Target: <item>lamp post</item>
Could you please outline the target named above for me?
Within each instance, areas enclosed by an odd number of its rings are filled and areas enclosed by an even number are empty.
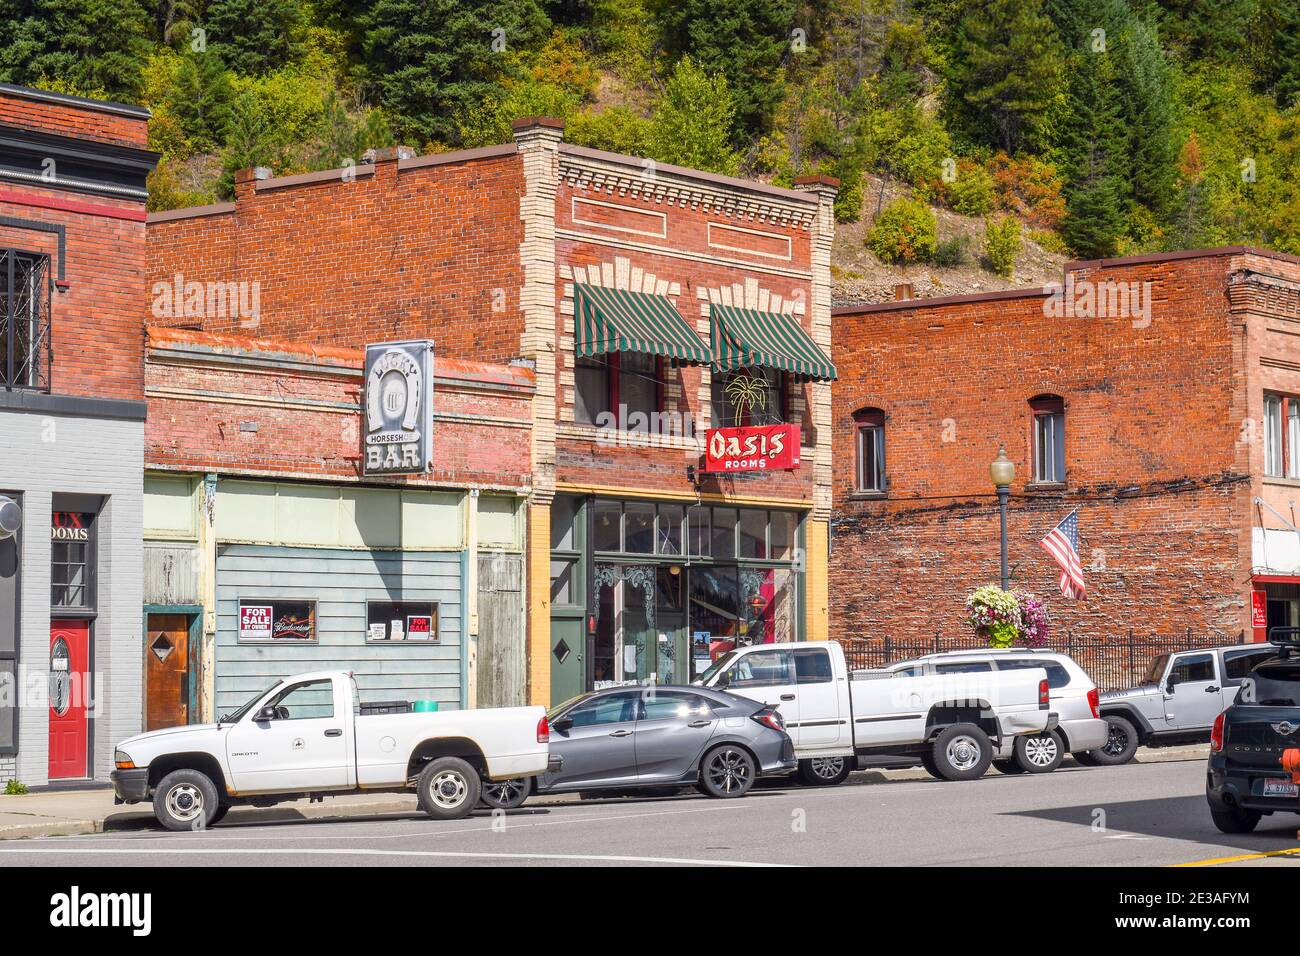
[[[990,474],[998,496],[1000,513],[1000,561],[1001,587],[1005,592],[1009,589],[1007,518],[1007,507],[1010,491],[1010,487],[1015,475],[1015,464],[1006,456],[1005,447],[1000,445],[997,458],[990,464]]]

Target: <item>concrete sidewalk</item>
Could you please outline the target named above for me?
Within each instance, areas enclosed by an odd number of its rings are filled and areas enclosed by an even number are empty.
[[[106,788],[90,790],[47,791],[23,795],[0,795],[0,840],[86,834],[114,830],[151,829],[157,826],[149,804],[114,805],[112,790]],[[305,819],[417,812],[414,794],[350,794],[313,803],[307,800],[292,801],[269,808],[235,807],[226,819],[232,822],[276,822]],[[1183,747],[1139,750],[1135,761],[1145,763],[1207,759],[1208,744]],[[893,781],[931,779],[919,766],[914,768],[883,770],[864,770],[849,781],[860,785]],[[534,797],[531,802],[540,803],[575,800],[576,794]]]

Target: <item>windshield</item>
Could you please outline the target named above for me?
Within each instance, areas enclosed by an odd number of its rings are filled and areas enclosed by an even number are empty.
[[[697,677],[692,683],[699,685],[706,686],[716,674],[728,667],[737,656],[737,652],[733,650],[726,653],[701,673]]]
[[[1158,684],[1164,675],[1169,658],[1169,654],[1163,654],[1153,660],[1143,680],[1143,684]]]
[[[237,723],[248,712],[253,705],[270,691],[279,686],[283,681],[278,681],[256,694],[237,710],[230,714],[221,715],[218,719],[218,723]]]
[[[557,717],[570,708],[575,704],[589,695],[586,693],[574,696],[563,702],[552,707],[547,716],[548,721],[554,721]]]

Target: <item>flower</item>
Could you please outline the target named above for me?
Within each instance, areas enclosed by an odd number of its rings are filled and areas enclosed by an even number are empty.
[[[1005,591],[993,585],[977,588],[967,599],[968,621],[976,632],[987,637],[991,647],[1009,647],[1013,646],[1040,647],[1047,645],[1049,630],[1049,620],[1045,604],[1032,593]]]

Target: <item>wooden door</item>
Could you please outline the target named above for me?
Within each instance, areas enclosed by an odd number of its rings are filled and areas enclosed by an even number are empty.
[[[182,614],[150,614],[148,620],[145,648],[145,731],[183,725],[189,722],[189,616]]]
[[[48,742],[48,778],[53,779],[83,778],[89,776],[87,707],[90,693],[90,673],[89,622],[84,620],[51,621],[49,673],[50,692]]]

